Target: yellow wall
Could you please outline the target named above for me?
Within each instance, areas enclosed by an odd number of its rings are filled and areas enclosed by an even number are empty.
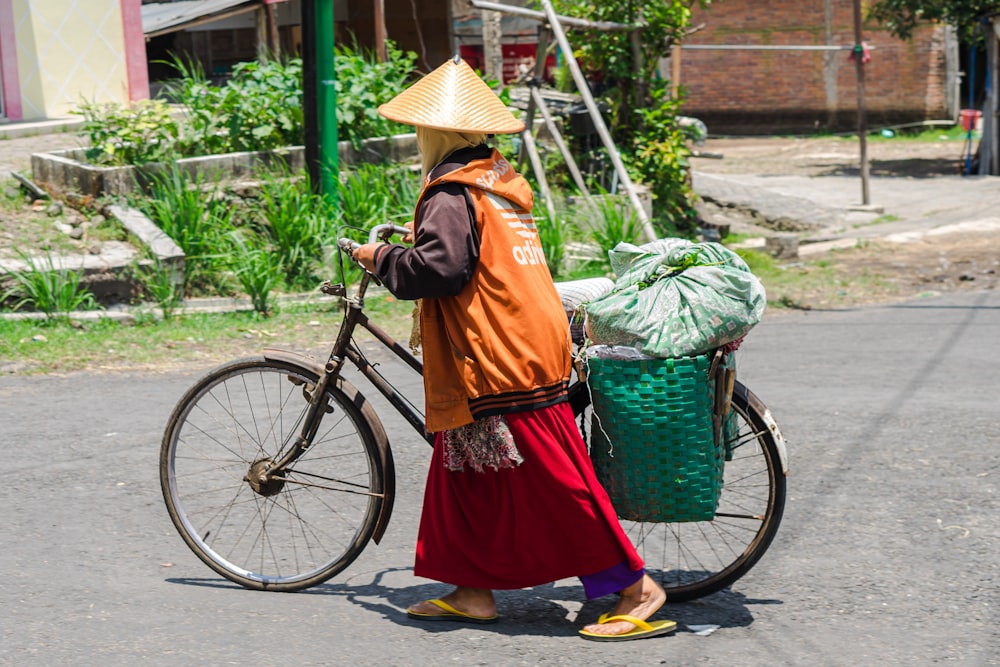
[[[103,102],[128,102],[128,83],[121,7],[119,0],[13,0],[13,9],[17,46],[17,59],[22,97],[23,120],[64,117],[82,101]]]

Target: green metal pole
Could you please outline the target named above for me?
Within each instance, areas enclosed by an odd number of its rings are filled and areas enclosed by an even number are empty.
[[[338,163],[338,141],[336,107],[336,73],[334,59],[334,19],[333,0],[314,0],[316,74],[318,82],[317,97],[317,112],[319,128],[320,160],[320,192],[335,199],[337,195]]]

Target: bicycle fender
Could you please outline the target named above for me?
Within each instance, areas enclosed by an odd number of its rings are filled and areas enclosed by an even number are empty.
[[[739,392],[745,395],[748,405],[752,407],[761,417],[764,423],[763,426],[771,432],[780,458],[782,473],[787,476],[789,471],[789,466],[786,441],[781,433],[777,423],[767,406],[748,388],[737,380],[734,386],[734,392]]]
[[[336,386],[359,410],[366,421],[374,438],[384,473],[384,494],[372,539],[376,544],[380,543],[391,517],[395,494],[395,477],[394,460],[385,430],[372,405],[359,391],[355,386],[340,376],[336,380]],[[318,376],[323,373],[323,365],[316,359],[292,350],[277,348],[265,348],[263,352],[265,359],[284,362],[305,368]]]

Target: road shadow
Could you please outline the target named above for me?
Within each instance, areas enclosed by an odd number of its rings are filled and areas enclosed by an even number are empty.
[[[927,158],[913,158],[890,160],[882,160],[874,159],[869,161],[869,175],[873,177],[907,177],[920,179],[960,175],[965,174],[965,161],[957,155],[955,159]],[[815,165],[819,167],[827,167],[818,171],[817,176],[845,176],[860,177],[860,169],[858,165],[839,165]]]
[[[483,630],[505,635],[574,636],[583,625],[594,622],[614,605],[614,596],[607,596],[594,600],[586,601],[582,585],[567,585],[563,582],[523,589],[495,591],[500,622],[476,627]],[[402,573],[412,573],[412,567],[382,569],[373,573],[371,582],[366,584],[324,583],[296,593],[305,596],[331,596],[340,597],[397,625],[418,626],[434,633],[447,632],[469,626],[461,623],[423,622],[407,618],[405,608],[417,601],[439,597],[452,590],[450,586],[438,583],[424,583],[402,587],[383,584],[385,577]],[[748,598],[740,593],[727,589],[699,599],[681,603],[667,603],[653,616],[653,620],[670,619],[678,622],[678,632],[711,631],[720,628],[749,627],[754,620],[750,608],[757,605],[781,605],[781,600]],[[167,578],[167,583],[267,595],[275,593],[250,590],[223,578]]]
[[[533,635],[542,636],[575,636],[581,626],[594,621],[614,605],[614,596],[586,601],[582,585],[567,585],[563,582],[523,589],[495,592],[500,620],[497,624],[475,626],[481,630],[509,636]],[[408,618],[404,610],[416,601],[439,597],[447,593],[452,587],[438,583],[421,583],[410,586],[391,586],[384,583],[386,577],[402,573],[412,573],[412,567],[383,569],[373,573],[370,583],[362,584],[325,583],[297,593],[299,595],[341,597],[367,611],[398,625],[423,627],[427,632],[442,633],[470,626],[461,623],[423,622]],[[683,603],[668,603],[651,618],[676,620],[679,632],[693,632],[690,626],[700,629],[747,627],[753,623],[752,606],[766,604],[783,604],[781,600],[751,599],[730,590],[724,590],[701,599]],[[266,592],[250,591],[223,579],[203,578],[172,578],[165,581],[172,584],[244,591],[257,594],[272,594]]]

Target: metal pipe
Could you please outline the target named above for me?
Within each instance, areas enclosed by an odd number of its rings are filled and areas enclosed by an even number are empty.
[[[330,198],[336,198],[338,194],[338,173],[339,169],[338,134],[336,108],[336,83],[335,50],[333,30],[334,26],[334,14],[333,3],[328,0],[315,0],[316,4],[315,19],[316,56],[317,60],[316,67],[320,144],[320,173],[321,193]]]
[[[848,51],[853,50],[853,46],[823,45],[741,45],[716,44],[681,44],[680,48],[687,50],[751,50],[774,51]],[[869,50],[874,50],[875,47],[869,45]]]
[[[854,28],[855,42],[854,53],[857,80],[858,130],[860,153],[860,167],[862,187],[862,205],[870,205],[869,182],[869,166],[867,152],[867,124],[865,104],[865,83],[862,32],[861,0],[853,0]]]

